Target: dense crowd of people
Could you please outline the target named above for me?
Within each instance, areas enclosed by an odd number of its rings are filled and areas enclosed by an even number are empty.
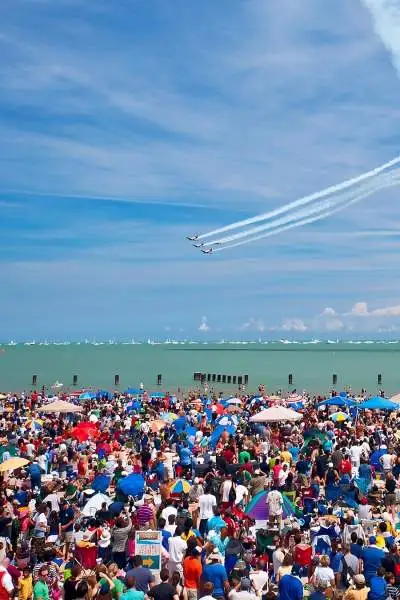
[[[128,394],[103,392],[79,395],[59,394],[58,400],[71,402],[52,411],[45,393],[3,394],[0,430],[0,600],[79,600],[97,598],[104,600],[225,600],[286,600],[344,598],[348,600],[394,600],[400,596],[400,565],[398,512],[400,464],[400,422],[395,411],[356,411],[345,393],[324,403],[322,398],[270,398],[261,386],[256,396],[244,395],[226,400],[212,394],[190,394],[184,398],[135,390]],[[251,418],[270,405],[278,409],[283,405],[296,407],[294,421],[253,422]],[[137,541],[148,532],[160,532],[160,563],[156,569]]]

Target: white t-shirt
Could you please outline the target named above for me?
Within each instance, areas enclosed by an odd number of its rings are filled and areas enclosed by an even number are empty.
[[[236,498],[235,503],[236,504],[240,503],[244,498],[248,496],[249,493],[247,489],[244,485],[240,484],[238,484],[235,489],[236,494]]]
[[[204,494],[199,497],[199,509],[200,513],[199,516],[200,520],[207,519],[211,518],[214,514],[213,507],[217,505],[216,499],[214,495],[210,494]]]
[[[268,573],[262,570],[254,572],[250,572],[249,577],[253,584],[253,586],[257,592],[261,591],[264,587],[268,580]]]
[[[257,600],[257,596],[255,594],[248,591],[243,590],[239,591],[233,590],[229,593],[229,599],[232,600]]]
[[[60,509],[59,504],[59,499],[57,494],[56,493],[52,493],[50,494],[44,498],[44,503],[50,502],[51,504],[51,510],[54,511],[59,512]]]
[[[285,555],[283,551],[279,548],[277,548],[273,553],[272,557],[274,574],[276,575],[283,562]]]
[[[233,484],[231,480],[225,480],[222,484],[222,502],[229,502],[229,494]]]
[[[14,588],[11,576],[5,568],[6,567],[0,566],[0,573],[2,576],[2,585],[10,595],[13,592]]]
[[[175,536],[170,538],[169,539],[169,560],[175,563],[181,563],[183,560],[185,552],[186,552],[187,546],[186,542],[179,536]]]
[[[361,446],[357,445],[356,446],[352,446],[350,449],[350,456],[352,461],[359,464],[362,451],[362,450]]]
[[[315,568],[314,577],[317,584],[324,584],[329,587],[334,581],[335,579],[333,570],[329,567],[323,567],[319,566]]]
[[[380,460],[384,469],[386,470],[390,470],[392,468],[393,462],[393,456],[387,453],[381,456]]]
[[[271,490],[267,495],[266,500],[269,510],[269,514],[272,516],[278,516],[282,515],[283,509],[283,498],[281,493],[277,490]]]

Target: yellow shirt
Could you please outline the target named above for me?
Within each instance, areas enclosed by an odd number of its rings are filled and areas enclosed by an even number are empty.
[[[27,600],[31,598],[32,598],[33,592],[32,579],[32,575],[27,576],[29,577],[24,577],[20,578],[19,583],[19,595],[18,593],[19,600]]]

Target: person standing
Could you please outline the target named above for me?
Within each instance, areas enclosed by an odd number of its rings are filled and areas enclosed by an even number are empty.
[[[199,531],[203,537],[207,532],[207,522],[214,514],[213,508],[217,505],[216,497],[208,491],[199,497],[199,517],[200,521],[199,526]]]
[[[182,538],[181,536],[183,532],[182,528],[177,527],[175,531],[173,536],[169,540],[169,552],[168,569],[171,576],[176,570],[182,577],[183,573],[183,561],[187,546],[186,542]]]
[[[200,559],[200,553],[197,547],[196,547],[189,550],[187,555],[183,562],[184,585],[187,596],[187,600],[198,600],[199,594],[202,571],[202,565]]]
[[[279,600],[303,600],[303,585],[300,579],[296,577],[291,574],[286,574],[280,579],[279,584]]]
[[[280,530],[283,511],[283,497],[280,491],[274,486],[272,490],[268,493],[266,497],[266,501],[269,513],[269,522],[271,528],[276,524]]]
[[[35,584],[33,590],[33,600],[50,600],[49,592],[49,588],[47,584],[48,573],[49,574],[47,565],[45,565],[40,568],[38,576],[38,580]]]

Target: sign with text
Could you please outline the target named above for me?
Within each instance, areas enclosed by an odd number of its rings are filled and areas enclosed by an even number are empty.
[[[141,556],[143,561],[143,566],[147,567],[155,574],[159,573],[161,566],[162,531],[136,531],[135,536],[135,554]]]

